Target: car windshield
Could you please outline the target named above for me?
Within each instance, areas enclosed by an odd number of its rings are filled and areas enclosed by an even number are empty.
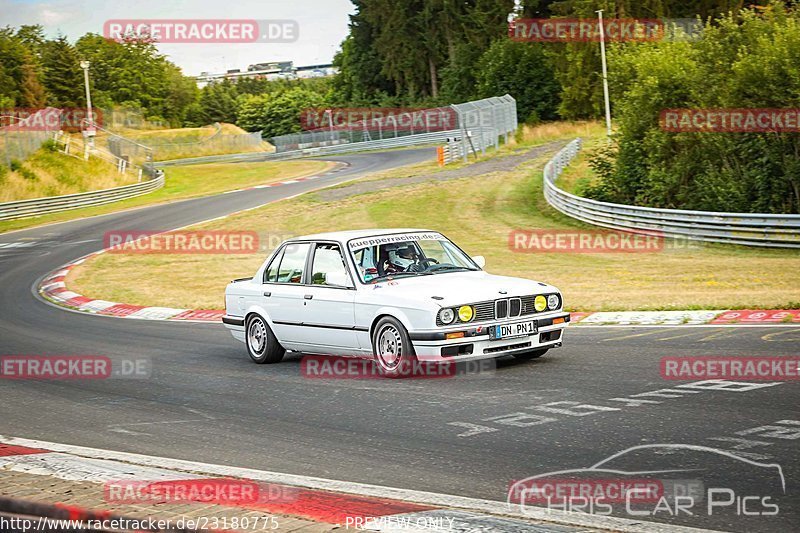
[[[350,241],[349,248],[357,268],[360,279],[363,283],[375,282],[389,278],[426,275],[457,271],[480,270],[470,257],[442,235],[434,233],[412,233],[408,234],[372,237]]]

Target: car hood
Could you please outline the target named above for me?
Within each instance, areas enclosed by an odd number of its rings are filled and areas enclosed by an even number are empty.
[[[406,299],[412,298],[430,302],[433,297],[437,297],[434,302],[443,307],[498,299],[504,297],[521,296],[554,292],[559,291],[555,287],[541,282],[521,278],[493,275],[483,271],[454,272],[403,278],[379,282],[371,287],[385,290],[384,294],[391,294]]]

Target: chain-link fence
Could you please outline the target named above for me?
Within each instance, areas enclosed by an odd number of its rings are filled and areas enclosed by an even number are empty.
[[[0,109],[0,163],[10,168],[13,162],[22,161],[41,147],[43,143],[52,137],[60,128],[58,121],[51,120],[52,113],[59,111],[53,108],[47,108],[40,111],[27,118],[23,119],[11,114],[4,114]]]
[[[423,109],[409,109],[389,108],[309,110],[315,119],[304,121],[303,125],[310,123],[321,126],[304,132],[273,137],[271,141],[278,153],[346,144],[380,141],[423,134],[440,133],[449,136],[456,132],[463,146],[461,152],[465,158],[468,152],[484,151],[489,146],[497,147],[499,138],[502,134],[506,143],[509,135],[517,129],[516,103],[512,96],[506,95],[446,107]]]
[[[318,123],[321,127],[298,133],[273,137],[271,141],[277,152],[283,152],[351,143],[369,142],[437,132],[455,128],[455,113],[450,107],[425,109],[397,108],[349,108],[314,110],[306,110],[300,122],[305,126]]]
[[[504,143],[508,143],[508,135],[516,131],[517,125],[516,100],[508,94],[501,97],[494,97],[450,106],[456,111],[458,119],[458,126],[462,148],[461,153],[465,162],[469,152],[476,153],[479,149],[483,154],[490,145],[497,148],[499,144],[499,139],[502,135]]]
[[[181,141],[160,141],[156,138],[149,138],[141,142],[98,127],[94,142],[96,148],[104,149],[116,156],[130,161],[139,165],[148,165],[156,161],[176,159],[209,155],[245,152],[266,151],[269,146],[262,140],[260,132],[237,134],[225,133],[219,124],[215,124],[216,130],[212,135],[195,140]]]

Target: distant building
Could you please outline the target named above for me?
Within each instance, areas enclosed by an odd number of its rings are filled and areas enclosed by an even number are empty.
[[[283,72],[293,72],[293,61],[275,61],[277,62],[260,63],[249,65],[247,71],[273,70],[277,69]]]
[[[322,64],[318,65],[313,65],[295,68],[295,75],[299,78],[326,77],[336,75],[337,69],[331,64]]]
[[[332,64],[325,64],[305,66],[295,68],[292,61],[279,61],[275,62],[260,63],[249,65],[246,72],[239,69],[231,69],[224,73],[218,73],[202,72],[196,79],[197,86],[201,88],[209,84],[227,79],[235,82],[242,78],[265,79],[272,81],[279,79],[288,79],[326,77],[335,75],[338,71]]]

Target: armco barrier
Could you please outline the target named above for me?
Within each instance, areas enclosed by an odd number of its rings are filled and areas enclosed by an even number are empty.
[[[96,191],[4,203],[0,204],[0,220],[7,220],[42,215],[50,213],[104,204],[145,194],[161,188],[164,184],[164,173],[158,170],[154,179],[134,184]]]
[[[574,139],[544,166],[544,195],[548,203],[557,210],[571,217],[596,226],[637,233],[655,233],[670,237],[678,237],[701,241],[768,247],[791,248],[800,248],[800,215],[782,214],[732,213],[651,208],[604,202],[576,196],[560,189],[555,184],[555,180],[580,150],[582,140]]]

